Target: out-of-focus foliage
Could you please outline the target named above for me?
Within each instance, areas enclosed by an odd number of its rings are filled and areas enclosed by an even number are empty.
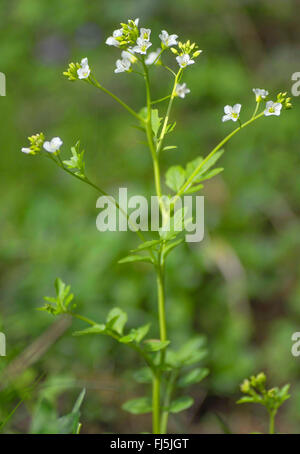
[[[61,383],[60,414],[67,413],[83,385],[88,388],[82,418],[85,432],[133,431],[138,429],[119,408],[128,398],[136,398],[136,384],[128,380],[130,369],[140,369],[135,356],[105,337],[71,337],[70,332],[83,328],[80,322],[50,327],[49,316],[35,309],[41,306],[43,295],[51,294],[53,280],[58,276],[71,285],[82,313],[100,321],[113,306],[127,309],[132,327],[154,322],[156,299],[154,278],[146,264],[118,265],[117,261],[138,245],[132,233],[100,233],[95,229],[97,193],[61,172],[47,160],[26,156],[19,151],[30,134],[45,131],[49,137],[61,136],[67,150],[79,139],[85,151],[86,173],[115,196],[119,187],[128,187],[129,195],[139,193],[149,196],[153,193],[151,161],[138,130],[132,128],[132,121],[113,101],[84,84],[71,84],[61,75],[69,63],[87,56],[99,80],[138,109],[146,102],[138,75],[115,74],[113,70],[119,51],[105,46],[105,39],[120,21],[137,17],[157,35],[163,28],[198,43],[203,52],[197,63],[186,73],[185,81],[192,92],[183,100],[176,100],[172,119],[177,121],[174,137],[179,148],[165,152],[163,166],[181,165],[207,153],[233,126],[221,122],[224,104],[242,103],[244,116],[254,109],[253,86],[276,92],[290,90],[292,73],[299,71],[296,58],[299,53],[299,3],[295,0],[217,0],[213,1],[139,0],[90,2],[83,0],[0,0],[0,71],[6,74],[8,96],[0,98],[1,132],[0,187],[1,191],[0,236],[0,330],[6,333],[8,357],[1,359],[0,420],[4,420],[20,400],[25,399],[4,430],[30,431],[41,384],[27,390],[42,374],[54,378],[64,377]],[[300,208],[299,99],[293,98],[294,110],[280,118],[265,119],[233,138],[219,162],[225,170],[205,186],[206,235],[203,243],[180,246],[170,257],[167,273],[167,307],[170,338],[176,348],[193,335],[201,333],[207,335],[209,351],[206,363],[211,372],[205,384],[194,385],[192,418],[172,420],[175,430],[200,431],[217,431],[219,426],[211,415],[215,411],[223,413],[236,431],[249,432],[253,424],[248,409],[227,405],[227,396],[234,403],[239,382],[246,376],[261,369],[267,370],[272,382],[291,382],[293,398],[286,406],[284,419],[277,422],[282,431],[297,432],[300,418],[299,360],[290,354],[292,332],[300,330],[300,258],[299,214]],[[170,83],[168,74],[155,67],[152,76],[157,98],[164,95],[162,84]],[[50,332],[45,345],[45,330],[60,330],[57,336]],[[149,335],[158,336],[153,327]]]

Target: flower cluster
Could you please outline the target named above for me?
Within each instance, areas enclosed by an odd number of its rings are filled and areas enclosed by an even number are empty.
[[[127,49],[136,43],[137,39],[139,36],[139,30],[138,28],[139,20],[138,18],[134,20],[128,20],[127,24],[121,22],[121,28],[114,31],[112,35],[106,40],[106,44],[111,46],[118,47],[122,49]]]
[[[292,106],[290,97],[287,97],[287,93],[278,93],[276,103],[271,100],[267,101],[263,113],[266,116],[272,116],[270,115],[280,116],[282,108],[286,109],[290,109]],[[221,121],[225,122],[231,120],[235,122],[240,119],[241,104],[236,104],[233,106],[226,105],[224,108],[224,114]],[[261,102],[263,100],[267,98],[269,93],[266,89],[253,88],[257,104],[257,108]],[[257,112],[256,108],[255,114]]]
[[[241,398],[237,403],[257,403],[261,404],[266,407],[269,412],[276,412],[278,409],[290,396],[288,392],[289,390],[289,385],[286,385],[281,388],[275,387],[270,389],[266,389],[266,375],[262,372],[257,375],[244,380],[240,387],[242,393],[247,396]]]
[[[288,110],[288,109],[292,108],[291,99],[291,97],[287,97],[287,92],[282,93],[280,92],[277,96],[277,103],[281,103],[284,108],[284,109]]]
[[[131,57],[121,55],[122,58],[117,60],[115,72],[126,72],[130,71],[130,65],[139,59],[137,57],[135,61],[131,60],[134,54],[138,54],[142,56],[146,55],[148,50],[152,45],[150,39],[151,33],[151,29],[143,28],[138,29],[139,19],[129,20],[127,24],[121,24],[121,28],[115,30],[111,36],[107,38],[106,43],[107,45],[120,48],[128,52]],[[177,55],[176,59],[181,69],[184,68],[194,63],[193,59],[200,55],[201,52],[196,44],[189,41],[183,44],[183,43],[177,41],[179,35],[173,34],[169,34],[166,30],[162,30],[159,36],[161,43],[161,47],[154,52],[150,53],[145,60],[146,65],[151,65],[159,62],[159,58],[163,51],[171,47],[172,52]],[[172,47],[178,45],[179,50]]]
[[[30,143],[30,147],[26,148],[24,146],[21,150],[21,151],[26,154],[35,155],[41,152],[42,148],[49,153],[53,154],[58,152],[63,143],[63,142],[59,137],[55,137],[49,141],[46,141],[43,133],[40,133],[35,135],[28,137],[28,139]]]
[[[189,39],[186,43],[178,42],[178,35],[174,34],[169,34],[166,30],[162,30],[159,36],[161,43],[161,47],[147,55],[148,49],[153,45],[150,40],[151,34],[151,29],[147,28],[139,28],[139,18],[134,20],[130,20],[126,23],[121,23],[119,28],[113,31],[112,35],[106,39],[106,44],[110,46],[116,47],[122,50],[121,56],[116,62],[115,73],[132,72],[131,65],[139,61],[147,65],[162,64],[160,57],[165,50],[169,49],[175,54],[178,65],[182,69],[195,63],[194,59],[200,55],[201,51],[195,43],[191,43]],[[70,63],[68,69],[63,73],[71,82],[79,79],[89,79],[91,71],[86,57],[79,63]],[[178,49],[174,47],[172,46],[178,46]]]
[[[78,75],[77,71],[81,68],[81,65],[78,63],[72,63],[74,62],[70,63],[67,70],[63,72],[63,75],[67,77],[69,81],[74,81],[78,79]]]
[[[172,47],[171,50],[176,56],[177,54],[176,60],[180,68],[185,68],[190,65],[196,63],[193,59],[198,57],[202,52],[202,50],[199,50],[197,45],[195,44],[197,43],[191,43],[189,39],[186,43],[178,42],[178,46],[179,50],[177,49]]]
[[[45,137],[43,133],[38,133],[40,134],[33,135],[27,138],[29,139],[30,145],[29,147],[24,147],[20,150],[24,153],[27,154],[35,155],[38,154],[41,150],[42,147],[45,140]]]

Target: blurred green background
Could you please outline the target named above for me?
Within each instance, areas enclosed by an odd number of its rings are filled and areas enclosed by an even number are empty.
[[[145,102],[143,82],[135,75],[113,73],[119,50],[105,46],[105,40],[122,20],[140,17],[140,25],[152,28],[153,51],[159,46],[158,34],[162,29],[198,43],[204,52],[195,65],[186,71],[184,79],[191,91],[185,100],[176,100],[172,116],[178,123],[170,143],[178,145],[178,150],[166,152],[162,161],[164,169],[205,154],[233,129],[233,124],[221,122],[224,105],[242,102],[244,120],[254,109],[253,87],[265,88],[274,93],[291,89],[291,74],[299,70],[300,33],[298,22],[300,7],[298,0],[186,0],[102,0],[0,0],[0,70],[7,78],[7,97],[0,97],[1,133],[0,187],[1,195],[0,226],[0,328],[7,336],[7,357],[1,359],[0,420],[5,418],[21,398],[25,400],[4,430],[25,433],[33,430],[32,419],[42,395],[62,414],[69,410],[83,385],[88,389],[82,409],[83,433],[144,431],[149,428],[149,417],[131,417],[119,408],[128,397],[143,395],[143,386],[132,381],[132,370],[138,367],[136,356],[107,339],[97,336],[74,338],[71,333],[83,324],[58,321],[37,310],[44,295],[53,295],[53,281],[58,276],[71,285],[82,313],[101,321],[109,309],[116,305],[129,311],[130,326],[152,321],[152,335],[156,336],[156,293],[153,273],[147,265],[119,265],[115,262],[138,243],[132,233],[100,233],[95,229],[97,193],[70,177],[43,158],[25,156],[20,151],[27,143],[27,136],[43,130],[47,137],[60,136],[64,142],[65,157],[69,156],[69,149],[79,138],[86,151],[87,171],[91,179],[112,194],[117,194],[118,187],[127,187],[131,194],[153,194],[151,159],[139,131],[131,127],[134,121],[109,98],[84,83],[69,83],[62,75],[69,62],[87,57],[99,81],[138,110]],[[250,374],[263,370],[268,373],[270,385],[291,383],[293,397],[279,414],[279,430],[300,434],[300,360],[290,355],[292,333],[300,330],[300,251],[299,218],[300,207],[299,100],[293,97],[294,109],[278,118],[263,119],[239,134],[227,145],[222,161],[225,171],[205,186],[205,241],[181,246],[170,256],[167,272],[167,309],[170,338],[177,345],[197,333],[204,333],[208,338],[210,376],[192,391],[195,403],[191,410],[171,420],[171,432],[217,433],[222,431],[215,414],[220,414],[234,432],[264,431],[264,413],[255,408],[235,405],[241,380]],[[153,68],[151,78],[157,98],[165,95],[171,84],[170,74],[160,68]]]

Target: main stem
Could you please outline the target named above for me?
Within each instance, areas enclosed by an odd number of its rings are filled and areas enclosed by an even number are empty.
[[[269,434],[275,434],[275,417],[276,413],[274,411],[270,411],[269,413],[270,417],[269,426]]]
[[[161,212],[164,213],[164,209],[162,197],[160,178],[160,171],[158,154],[153,139],[152,123],[151,100],[150,86],[148,69],[143,60],[145,84],[146,84],[147,108],[146,134],[149,148],[152,156],[156,193],[158,197]],[[161,253],[160,251],[158,262],[156,266],[157,293],[158,297],[158,314],[160,335],[160,339],[162,342],[167,340],[167,335],[165,311],[164,269],[164,265],[161,259]],[[152,386],[152,414],[153,434],[161,434],[161,371],[158,369],[154,372]],[[161,361],[164,362],[164,355],[162,352]]]

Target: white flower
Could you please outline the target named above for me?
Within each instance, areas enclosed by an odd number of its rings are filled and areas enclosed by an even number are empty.
[[[116,69],[113,71],[116,73],[120,73],[129,71],[131,64],[130,60],[126,58],[122,58],[124,59],[118,59],[116,62]]]
[[[156,51],[150,52],[146,59],[145,58],[145,63],[148,65],[152,65],[158,58],[159,54],[161,53],[161,49],[159,47]]]
[[[81,67],[77,70],[78,78],[81,79],[85,79],[89,77],[90,73],[90,69],[88,64],[88,60],[87,58],[83,58],[81,61]]]
[[[189,93],[190,93],[190,89],[187,88],[186,83],[182,83],[184,84],[177,84],[176,87],[175,91],[177,96],[181,98],[185,98],[185,95]]]
[[[140,37],[138,37],[136,43],[137,45],[132,49],[134,53],[146,54],[147,50],[152,44],[151,42],[144,40]]]
[[[63,143],[63,141],[58,137],[54,137],[50,142],[48,141],[44,142],[43,146],[45,150],[51,153],[54,153],[58,151]]]
[[[140,31],[140,35],[141,39],[146,40],[144,41],[148,41],[150,40],[151,30],[152,29],[141,28]]]
[[[32,153],[30,148],[26,148],[24,146],[21,150],[23,153],[30,154]]]
[[[268,101],[266,104],[266,108],[264,112],[264,115],[267,116],[273,115],[280,116],[281,111],[282,107],[282,104],[277,102],[275,103],[272,101]]]
[[[106,44],[112,46],[119,47],[120,45],[119,41],[115,38],[122,36],[123,32],[123,30],[122,29],[118,29],[114,31],[112,36],[108,37],[106,41]]]
[[[137,58],[131,53],[132,51],[133,50],[129,48],[128,51],[122,51],[121,56],[123,60],[129,60],[130,62],[131,63],[135,63],[137,60]],[[130,50],[131,52],[129,52]]]
[[[180,56],[175,57],[180,67],[183,68],[187,67],[187,66],[192,64],[195,63],[194,60],[192,60],[188,54],[184,54]]]
[[[177,45],[177,41],[178,35],[175,34],[169,35],[167,31],[166,30],[162,30],[161,35],[160,33],[159,37],[164,45],[167,47],[169,47]]]
[[[253,91],[256,97],[256,102],[260,102],[261,100],[266,98],[268,96],[269,92],[266,90],[257,88],[253,88]]]
[[[224,122],[230,120],[234,121],[235,123],[239,118],[239,116],[241,108],[242,107],[241,104],[235,104],[233,107],[228,105],[227,104],[224,108],[224,113],[226,114],[222,117],[222,121]]]

